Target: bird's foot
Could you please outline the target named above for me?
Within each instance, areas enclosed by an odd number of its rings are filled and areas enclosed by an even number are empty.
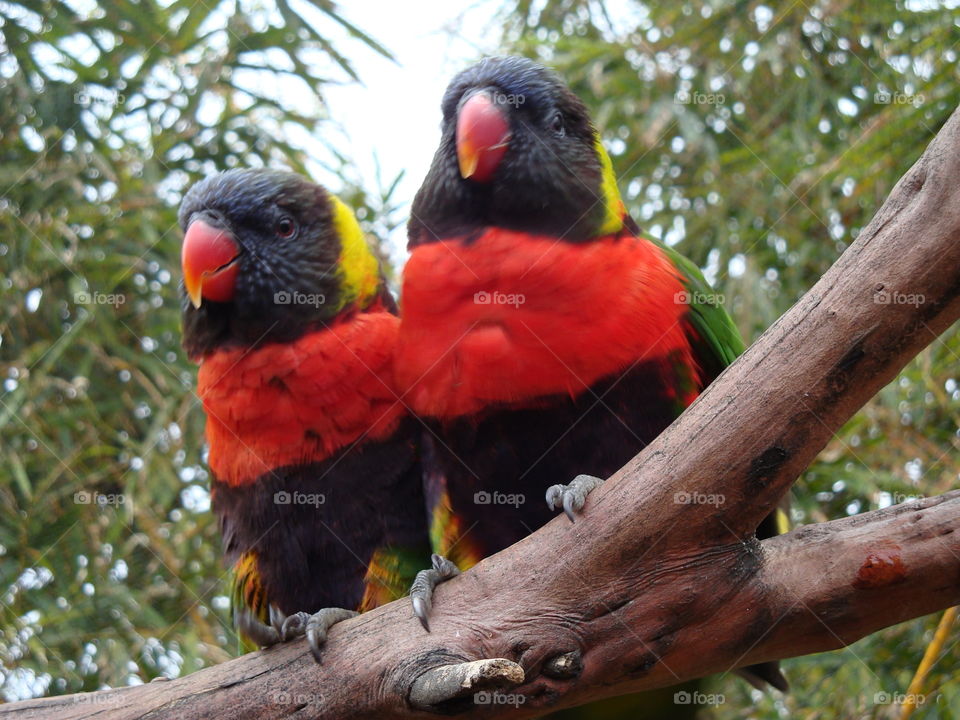
[[[234,624],[239,633],[260,647],[268,647],[281,642],[280,631],[272,625],[262,622],[248,607],[241,607],[235,611]],[[274,610],[271,606],[271,616]]]
[[[429,631],[428,619],[432,605],[432,597],[434,590],[437,585],[458,575],[460,571],[454,563],[439,554],[432,554],[432,568],[418,572],[410,591],[411,600],[415,614],[419,619],[425,630]]]
[[[604,482],[603,478],[582,474],[577,476],[567,485],[559,484],[549,487],[546,492],[546,501],[549,508],[555,511],[563,510],[572,523],[575,519],[575,515],[581,511],[589,493]]]
[[[304,625],[305,632],[314,658],[317,663],[321,663],[321,650],[326,641],[328,632],[333,625],[356,616],[358,612],[341,608],[324,608],[308,616]]]
[[[270,625],[278,634],[280,642],[287,642],[305,634],[305,626],[311,614],[301,611],[287,616],[275,606],[271,605],[269,609],[270,617]]]
[[[339,608],[325,608],[313,614],[301,611],[288,616],[272,604],[269,609],[269,624],[264,623],[247,608],[243,608],[237,613],[236,620],[237,629],[251,640],[262,647],[267,647],[306,635],[314,658],[320,663],[320,651],[326,639],[329,628],[338,622],[356,616],[357,612]]]

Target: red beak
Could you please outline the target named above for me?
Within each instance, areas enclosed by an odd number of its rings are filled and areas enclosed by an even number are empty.
[[[462,105],[458,114],[456,137],[457,151],[460,173],[463,178],[479,182],[487,182],[491,179],[507,149],[510,138],[510,128],[505,112],[486,91],[480,91],[470,96]]]
[[[236,262],[240,254],[239,248],[229,231],[214,227],[197,218],[190,224],[185,235],[182,248],[181,259],[185,290],[194,307],[200,307],[203,298],[218,302],[227,302],[233,298],[239,263]]]

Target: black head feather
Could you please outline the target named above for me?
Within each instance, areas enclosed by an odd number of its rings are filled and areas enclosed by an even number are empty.
[[[342,243],[334,224],[332,197],[324,188],[292,173],[265,169],[243,169],[224,172],[201,181],[190,189],[182,201],[178,219],[184,233],[196,218],[229,232],[241,250],[233,299],[228,302],[204,301],[195,309],[183,291],[183,345],[191,357],[199,357],[215,349],[234,346],[249,347],[262,343],[290,341],[350,310],[344,296],[339,261]]]
[[[408,232],[410,247],[453,235],[465,235],[487,226],[552,235],[571,241],[584,240],[594,236],[604,220],[606,210],[602,187],[602,165],[595,146],[596,134],[585,105],[554,72],[524,57],[496,57],[485,59],[457,75],[448,86],[442,104],[443,116],[441,141],[428,173],[414,201]],[[457,112],[463,101],[477,90],[487,91],[507,113],[512,138],[491,182],[481,183],[463,179],[459,171],[456,147]]]

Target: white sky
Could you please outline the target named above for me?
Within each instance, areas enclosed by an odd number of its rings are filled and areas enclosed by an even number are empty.
[[[440,0],[421,0],[414,2],[382,0],[364,0],[338,5],[345,17],[384,45],[396,58],[396,64],[354,43],[347,46],[347,54],[364,85],[330,86],[325,93],[332,119],[343,127],[348,142],[343,147],[356,166],[365,187],[375,187],[376,163],[378,159],[385,186],[403,169],[406,173],[395,198],[406,203],[411,201],[427,170],[439,140],[440,102],[446,86],[453,75],[482,56],[496,51],[502,31],[495,23],[494,15],[502,2],[486,0],[465,3]],[[340,183],[317,165],[310,168],[318,180],[336,188]],[[405,234],[402,228],[389,239],[397,251],[406,246]]]

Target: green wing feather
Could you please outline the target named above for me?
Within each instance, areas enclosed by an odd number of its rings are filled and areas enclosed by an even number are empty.
[[[745,350],[745,345],[735,324],[720,302],[720,296],[712,289],[695,263],[661,242],[650,240],[662,250],[676,269],[687,292],[690,310],[688,318],[692,332],[690,336],[696,358],[705,374],[704,381],[709,383]]]
[[[703,383],[710,383],[745,350],[745,344],[733,320],[722,306],[721,299],[710,286],[695,263],[661,242],[651,239],[664,253],[676,269],[689,296],[689,335],[695,358],[704,374]],[[757,532],[758,537],[765,538],[789,531],[788,502],[785,498],[779,508],[762,522]]]

